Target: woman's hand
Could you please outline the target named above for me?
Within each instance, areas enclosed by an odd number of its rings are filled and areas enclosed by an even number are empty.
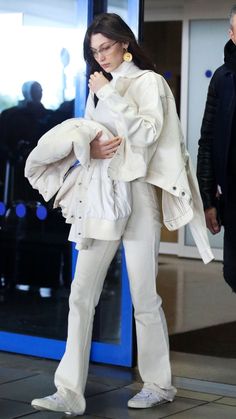
[[[91,158],[96,159],[109,159],[113,157],[118,148],[121,143],[122,139],[119,137],[113,137],[111,140],[105,141],[100,140],[101,134],[102,136],[102,131],[96,135],[96,136],[92,142],[91,140],[90,147],[90,154]]]
[[[95,73],[91,75],[89,79],[88,85],[92,92],[96,94],[98,90],[104,86],[105,85],[109,83],[110,82],[106,79],[102,73],[103,72],[93,72]]]

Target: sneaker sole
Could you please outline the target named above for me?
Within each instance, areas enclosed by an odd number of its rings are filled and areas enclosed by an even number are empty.
[[[129,404],[129,401],[128,404],[128,408],[137,409],[145,409],[150,408],[164,404],[169,403],[169,400],[163,400],[163,401],[155,403],[151,405],[145,406],[137,406]]]
[[[34,404],[31,404],[32,407],[36,410],[43,411],[48,410],[49,412],[49,409],[42,407],[39,406]]]
[[[74,413],[62,410],[60,411],[53,410],[48,408],[39,406],[34,404],[31,404],[31,405],[35,410],[42,411],[55,412],[59,413],[63,413],[67,416],[73,417],[82,415],[84,414],[80,412],[78,413]]]

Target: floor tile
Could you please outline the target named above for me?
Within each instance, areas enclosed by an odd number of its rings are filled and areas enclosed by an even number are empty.
[[[142,389],[143,385],[141,382],[134,382],[124,387],[127,389],[133,390],[134,392],[138,392]]]
[[[71,416],[67,416],[62,413],[45,411],[39,412],[35,411],[35,413],[26,416],[25,419],[69,419],[70,417]],[[83,414],[85,415],[81,416],[73,417],[73,419],[79,418],[92,419],[96,419],[99,417]],[[105,417],[103,418],[105,419]]]
[[[108,385],[106,384],[93,381],[88,381],[86,387],[85,393],[85,397],[90,397],[94,395],[104,393],[113,390],[118,389],[116,388],[120,386],[112,385]]]
[[[4,383],[7,383],[34,375],[32,372],[23,370],[17,370],[12,368],[8,368],[0,367],[0,385]]]
[[[235,419],[236,417],[236,407],[211,403],[200,406],[196,407],[195,407],[189,410],[183,411],[171,416],[171,419]]]
[[[222,399],[222,397],[218,395],[206,393],[192,391],[190,390],[178,389],[177,396],[178,394],[178,397],[190,398],[192,399],[206,401],[210,402],[211,401],[217,401],[218,399]]]
[[[227,384],[235,385],[236,381],[236,359],[231,359],[212,357],[208,356],[191,354],[176,352],[171,352],[171,358],[172,372],[174,376],[192,378],[209,381]]]
[[[236,398],[228,397],[224,397],[220,398],[220,399],[215,402],[217,403],[224,404],[234,406],[236,406]]]
[[[131,383],[137,379],[138,373],[136,368],[123,368],[111,366],[92,364],[91,362],[89,369],[89,381],[98,381],[108,385],[114,385],[118,386],[127,385]]]
[[[202,380],[190,378],[178,377],[174,377],[173,382],[176,388],[179,388],[192,391],[222,396],[229,397],[236,397],[236,386],[231,384],[218,383],[216,382],[206,380]]]
[[[55,392],[55,388],[54,386],[52,377],[45,375],[39,375],[14,382],[0,385],[1,397],[5,399],[17,401],[30,402],[34,398],[38,398],[46,396]]]
[[[54,393],[56,389],[53,383],[53,377],[47,375],[39,374],[32,377],[27,378],[7,383],[0,386],[1,390],[1,397],[13,400],[26,401],[30,401],[34,398],[39,398]],[[94,395],[114,390],[120,387],[119,385],[110,385],[99,382],[97,377],[97,381],[92,381],[88,380],[85,393],[86,397],[90,397]]]
[[[27,415],[34,411],[34,410],[31,406],[27,404],[14,401],[4,400],[0,398],[0,418],[3,419],[10,419],[18,417],[23,415]]]
[[[190,399],[178,398],[172,403],[168,403],[164,405],[155,407],[151,409],[131,409],[127,408],[127,401],[136,393],[129,389],[123,388],[123,389],[112,391],[103,395],[95,396],[87,400],[87,413],[93,415],[103,418],[106,417],[113,419],[125,419],[129,418],[138,419],[158,419],[166,417],[168,415],[173,414],[180,411],[185,410],[198,405],[202,402]]]
[[[0,352],[0,366],[3,367],[9,366],[11,368],[16,369],[27,370],[27,372],[31,371],[34,373],[38,373],[42,372],[50,374],[53,374],[57,367],[59,361],[35,357],[18,354],[5,352]]]

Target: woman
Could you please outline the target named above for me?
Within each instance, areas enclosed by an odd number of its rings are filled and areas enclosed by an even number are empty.
[[[198,206],[191,204],[191,194],[185,168],[188,156],[181,143],[182,136],[174,104],[173,96],[162,78],[156,74],[153,66],[138,45],[131,30],[117,14],[104,13],[96,17],[86,33],[84,43],[84,57],[92,69],[89,81],[90,93],[86,107],[85,118],[100,122],[117,137],[101,143],[98,134],[90,145],[90,159],[110,159],[107,171],[110,178],[131,183],[132,211],[122,237],[126,260],[136,324],[138,353],[138,365],[143,384],[142,390],[127,403],[129,408],[146,408],[174,400],[176,390],[172,385],[167,331],[165,318],[161,306],[161,298],[156,292],[157,263],[160,239],[161,222],[160,205],[153,185],[159,186],[163,191],[163,205],[169,210],[163,214],[166,225],[173,229],[185,224],[194,217]],[[32,405],[37,409],[45,409],[81,415],[85,412],[84,392],[88,369],[94,311],[99,300],[107,270],[120,244],[120,240],[94,240],[88,248],[79,252],[74,280],[71,288],[67,346],[55,375],[57,391],[54,395],[32,401]],[[201,205],[199,205],[198,228],[193,230],[205,263],[212,259],[206,235]],[[200,199],[194,183],[196,200]],[[173,141],[173,146],[169,146],[169,141]],[[173,187],[173,179],[178,182]]]

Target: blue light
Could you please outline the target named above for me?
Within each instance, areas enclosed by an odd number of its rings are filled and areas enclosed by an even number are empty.
[[[26,206],[24,204],[20,203],[21,204],[17,204],[15,209],[16,215],[20,218],[21,218],[25,217],[26,213]]]
[[[0,216],[3,216],[4,215],[6,211],[6,207],[4,203],[2,202],[0,202]]]
[[[44,220],[47,218],[47,210],[45,206],[41,205],[37,208],[36,213],[37,216],[39,218],[37,219]]]
[[[209,78],[212,76],[212,71],[208,69],[208,70],[205,71],[205,75],[208,79]]]
[[[163,75],[166,80],[170,80],[172,77],[173,76],[171,71],[165,71]]]

